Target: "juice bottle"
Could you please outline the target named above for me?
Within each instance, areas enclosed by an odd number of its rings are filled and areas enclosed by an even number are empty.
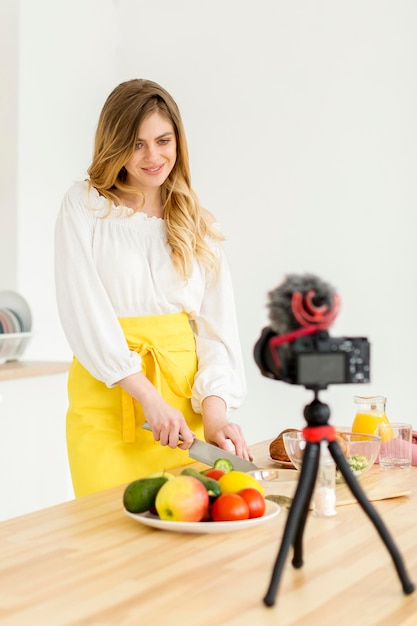
[[[369,434],[374,435],[378,435],[378,425],[382,423],[389,425],[389,421],[385,411],[386,403],[387,399],[382,396],[376,396],[366,397],[354,396],[354,402],[356,406],[356,414],[352,426],[352,432]]]

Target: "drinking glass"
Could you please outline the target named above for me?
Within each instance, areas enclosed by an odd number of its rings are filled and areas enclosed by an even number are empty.
[[[379,424],[379,434],[381,438],[381,442],[379,456],[379,463],[381,467],[385,469],[403,468],[410,468],[412,461],[412,425],[405,423],[395,423],[391,422],[389,426],[385,424]]]

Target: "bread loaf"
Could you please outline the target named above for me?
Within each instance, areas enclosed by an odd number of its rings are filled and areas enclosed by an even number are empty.
[[[270,443],[269,450],[271,458],[278,461],[289,463],[290,460],[286,452],[283,440],[283,434],[287,432],[300,432],[300,429],[291,428],[287,428],[280,432],[278,436]]]

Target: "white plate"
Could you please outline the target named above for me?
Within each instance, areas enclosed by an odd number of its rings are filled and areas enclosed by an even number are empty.
[[[12,291],[0,291],[0,308],[5,308],[9,309],[17,315],[22,323],[22,331],[27,332],[31,330],[32,320],[31,312],[28,304],[24,298],[19,293]]]
[[[142,524],[155,528],[174,532],[198,534],[213,534],[238,531],[262,524],[269,521],[278,515],[282,509],[275,503],[266,499],[266,510],[262,517],[238,521],[214,522],[179,522],[162,520],[158,517],[148,512],[137,514],[131,513],[124,509],[128,516]]]

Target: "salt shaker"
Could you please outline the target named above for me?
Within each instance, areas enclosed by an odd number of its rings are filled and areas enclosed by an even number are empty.
[[[321,442],[319,467],[313,499],[313,515],[319,517],[328,517],[336,515],[336,468],[335,463],[329,452],[327,441]]]

